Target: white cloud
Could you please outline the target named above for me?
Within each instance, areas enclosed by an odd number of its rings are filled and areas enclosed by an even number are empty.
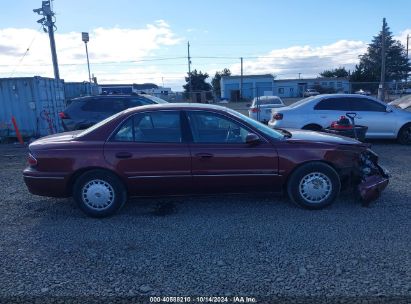
[[[276,74],[280,78],[293,78],[298,77],[298,73],[302,73],[302,77],[314,77],[326,69],[332,69],[340,66],[344,66],[348,69],[352,69],[358,61],[358,56],[362,54],[366,51],[367,46],[366,42],[358,41],[341,40],[331,44],[317,47],[309,46],[295,46],[287,48],[273,50],[254,59],[245,59],[243,69],[245,74]],[[235,74],[240,74],[240,63],[231,66],[230,69]]]
[[[96,28],[90,32],[89,53],[92,70],[98,76],[99,72],[107,71],[115,78],[116,71],[123,74],[131,65],[121,65],[113,66],[100,64],[104,63],[136,61],[152,56],[155,51],[163,47],[179,44],[181,40],[170,28],[164,20],[158,20],[153,24],[149,24],[144,28],[136,29],[113,27],[115,28]],[[6,28],[0,30],[0,77],[21,76],[37,75],[53,77],[48,35],[44,33],[29,29]],[[81,33],[77,32],[63,33],[56,32],[55,36],[61,77],[69,81],[82,81],[88,78],[86,66],[85,46],[81,39]],[[35,39],[23,62],[19,63],[28,46]],[[126,77],[133,78],[135,83],[139,81],[138,74],[131,74]]]
[[[411,36],[411,29],[406,29],[402,31],[397,35],[394,35],[394,39],[399,40],[406,48],[407,40],[407,35]],[[409,42],[411,43],[411,38]],[[411,45],[408,47],[411,48]]]

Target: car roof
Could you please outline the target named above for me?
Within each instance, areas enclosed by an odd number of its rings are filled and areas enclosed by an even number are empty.
[[[261,100],[262,99],[280,99],[280,97],[278,96],[272,95],[268,95],[270,96],[265,95],[265,96],[254,97],[254,99],[258,99],[257,98]]]
[[[123,111],[124,113],[137,112],[149,110],[213,110],[229,112],[233,110],[223,106],[209,104],[193,103],[166,103],[164,104],[153,104],[136,107],[127,109]]]
[[[150,98],[145,96],[147,95],[141,94],[111,94],[109,95],[103,94],[99,95],[93,95],[83,96],[70,99],[73,101],[78,101],[91,99],[102,98],[109,98],[107,99],[114,98],[133,98],[137,97]]]

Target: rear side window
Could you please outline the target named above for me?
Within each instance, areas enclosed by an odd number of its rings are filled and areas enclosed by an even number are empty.
[[[122,141],[148,143],[178,143],[182,142],[182,136],[180,122],[180,112],[176,111],[158,111],[156,112],[149,112],[137,114],[128,119],[117,132],[114,137],[114,141]]]
[[[326,98],[328,99],[324,99],[317,103],[317,105],[313,108],[316,110],[333,110],[346,111],[350,111],[350,107],[349,100],[346,98]]]
[[[350,98],[351,104],[351,110],[354,111],[364,111],[381,112],[385,112],[387,107],[375,101],[371,100],[367,98],[361,98],[355,97],[357,98]]]
[[[116,113],[121,111],[125,109],[125,105],[124,100],[120,99],[110,99],[106,98],[108,99],[95,99],[89,100],[85,102],[81,109],[84,111],[89,112],[111,113]]]

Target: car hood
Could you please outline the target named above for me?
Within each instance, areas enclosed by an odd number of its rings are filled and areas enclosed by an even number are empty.
[[[411,95],[406,95],[408,96],[404,96],[389,103],[389,105],[396,106],[402,109],[406,109],[410,107],[411,107]]]
[[[297,129],[285,129],[290,132],[292,136],[286,140],[289,142],[299,142],[303,141],[312,142],[329,143],[334,144],[357,145],[365,145],[359,141],[352,138],[321,132]]]

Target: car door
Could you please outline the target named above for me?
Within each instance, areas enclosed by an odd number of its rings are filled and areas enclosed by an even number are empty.
[[[181,127],[181,111],[167,110],[160,111],[149,111],[136,114],[130,117],[122,124],[105,145],[104,152],[106,160],[116,171],[120,173],[127,182],[128,188],[131,195],[144,195],[177,194],[189,192],[191,188],[191,158],[188,146],[183,137]]]
[[[232,117],[210,111],[191,110],[186,112],[193,141],[189,144],[192,160],[192,173],[194,189],[199,192],[206,193],[222,192],[281,191],[280,180],[278,173],[278,156],[275,147],[260,135],[260,142],[255,145],[246,144],[245,139],[249,133],[259,134],[255,130],[251,129]]]
[[[350,97],[350,104],[351,112],[355,112],[357,115],[355,119],[355,123],[359,125],[367,126],[368,128],[366,135],[369,138],[379,138],[384,137],[388,138],[396,136],[397,124],[396,113],[391,111],[387,111],[387,106],[381,103],[370,98],[357,96],[359,97]]]
[[[322,99],[314,106],[313,111],[310,115],[312,118],[309,123],[316,123],[320,125],[324,128],[329,127],[333,121],[337,120],[348,112],[350,112],[350,105],[348,101],[344,98],[340,97],[329,97]]]

